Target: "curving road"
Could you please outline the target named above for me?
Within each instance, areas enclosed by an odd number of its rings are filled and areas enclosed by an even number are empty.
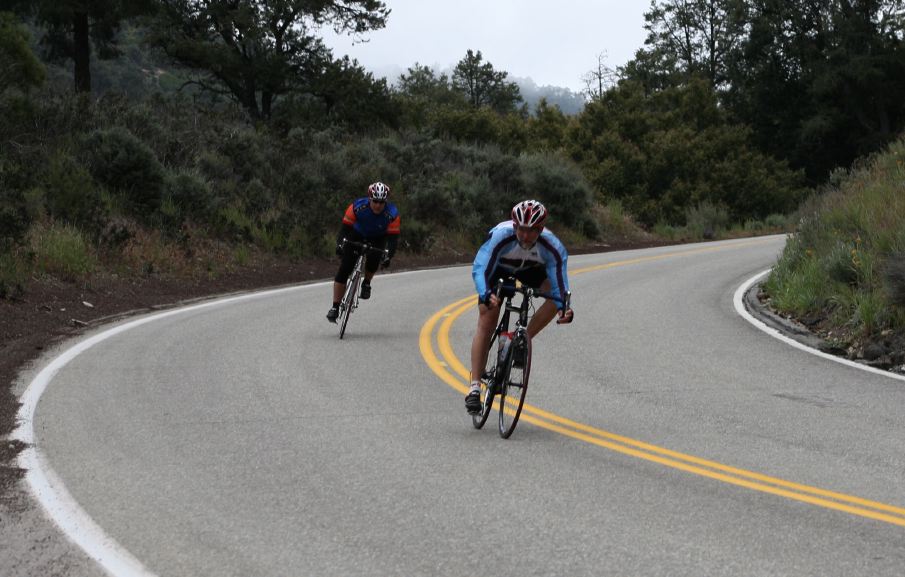
[[[550,326],[536,341],[528,409],[510,441],[499,440],[492,422],[482,431],[473,430],[463,408],[464,371],[475,316],[469,270],[463,267],[379,276],[371,299],[353,316],[344,341],[324,319],[330,287],[322,283],[213,303],[123,325],[58,369],[39,402],[33,423],[35,441],[57,496],[63,485],[81,510],[63,518],[103,566],[115,574],[176,576],[389,575],[900,575],[905,564],[905,418],[905,383],[820,359],[771,338],[745,321],[733,308],[733,293],[745,280],[773,264],[785,240],[772,237],[573,257],[569,260],[576,318],[572,326]]]

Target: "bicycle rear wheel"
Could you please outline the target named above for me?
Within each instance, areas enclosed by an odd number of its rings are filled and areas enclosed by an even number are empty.
[[[500,397],[499,402],[499,432],[501,437],[505,439],[509,438],[516,426],[522,410],[527,390],[530,372],[531,356],[531,338],[526,333],[514,341],[505,360],[505,365],[498,393]]]
[[[347,282],[345,293],[340,306],[340,315],[341,317],[339,338],[342,339],[344,335],[349,318],[354,308],[354,302],[361,276],[361,272],[355,271]]]

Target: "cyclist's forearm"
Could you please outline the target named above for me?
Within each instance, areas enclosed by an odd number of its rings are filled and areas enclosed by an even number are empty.
[[[388,258],[392,259],[396,252],[398,246],[399,236],[398,234],[387,235],[387,241],[386,245],[387,253]]]
[[[341,245],[344,239],[354,240],[354,231],[353,227],[349,225],[344,223],[341,227],[337,236],[336,244]]]

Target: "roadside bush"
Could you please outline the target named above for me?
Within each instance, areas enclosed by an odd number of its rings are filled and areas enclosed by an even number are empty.
[[[553,223],[561,223],[567,227],[579,229],[587,226],[588,217],[593,201],[593,193],[588,183],[576,165],[555,155],[541,153],[520,157],[524,184],[524,195],[540,200],[550,210],[550,218]],[[514,198],[513,204],[523,198]]]
[[[63,224],[51,224],[47,226],[37,226],[30,229],[28,242],[30,249],[34,254],[36,270],[40,273],[48,274],[66,281],[72,282],[83,278],[92,273],[97,265],[97,258],[79,230],[71,225]]]
[[[686,224],[686,228],[689,235],[693,238],[713,239],[718,237],[729,226],[730,218],[728,211],[724,206],[715,204],[708,201],[705,201],[695,206],[685,209]]]
[[[884,268],[884,278],[887,290],[891,300],[895,304],[901,307],[905,307],[905,253],[896,253],[889,256],[886,261]]]
[[[767,283],[768,291],[776,307],[781,310],[791,312],[801,317],[819,310],[826,304],[831,293],[829,288],[830,284],[827,274],[815,257],[803,260],[803,265],[793,270],[773,270]]]
[[[88,171],[69,155],[61,152],[51,159],[44,181],[46,200],[50,215],[58,222],[67,222],[94,234],[100,231],[108,215],[108,210],[98,185],[92,178]]]
[[[662,220],[658,222],[653,226],[652,230],[655,235],[661,238],[673,241],[685,238],[685,227],[678,227],[669,224]]]
[[[94,179],[108,187],[112,191],[120,194],[125,199],[127,208],[136,217],[145,218],[160,208],[165,181],[165,171],[151,150],[128,130],[120,126],[105,130],[95,130],[86,137],[84,143],[84,152],[89,169]]]
[[[241,201],[247,212],[258,217],[262,215],[266,212],[273,209],[275,205],[275,201],[274,194],[271,188],[267,186],[258,178],[253,178],[247,181],[237,184],[236,197]]]
[[[238,128],[224,132],[218,143],[217,152],[228,160],[226,167],[228,172],[219,175],[220,178],[230,177],[242,182],[247,182],[256,178],[263,179],[269,167],[267,160],[267,144],[265,139],[252,128]]]
[[[15,191],[0,190],[0,254],[10,251],[12,247],[21,242],[25,236],[31,223],[31,219],[28,214],[24,200],[21,194]]]
[[[402,246],[399,248],[404,248],[412,252],[421,254],[428,252],[435,243],[436,239],[433,234],[436,229],[415,219],[409,219],[405,224],[404,230],[401,239]]]
[[[856,252],[853,244],[841,240],[837,240],[832,247],[823,257],[823,265],[827,272],[829,278],[837,282],[852,285],[856,284],[858,280],[858,272],[854,264],[853,258]]]
[[[901,152],[903,145],[901,141],[885,152],[860,163],[851,170],[835,170],[830,180],[834,186],[808,199],[799,212],[801,216],[795,235],[791,239],[764,288],[781,311],[799,314],[814,312],[824,315],[835,333],[846,343],[861,337],[871,337],[886,329],[901,330],[905,320],[905,261],[904,205],[901,200]],[[814,263],[819,263],[822,274],[814,270]]]
[[[766,226],[763,221],[751,219],[746,219],[742,226],[742,230],[748,233],[758,233],[762,232],[766,230]]]
[[[197,171],[189,170],[181,170],[173,174],[169,174],[166,180],[166,194],[178,208],[181,214],[189,218],[199,221],[205,220],[215,213],[216,203],[209,184]]]
[[[780,229],[780,230],[789,228],[789,217],[782,214],[772,213],[767,216],[765,220],[765,224],[768,229]]]
[[[0,299],[12,299],[17,298],[23,294],[25,282],[27,281],[30,271],[30,267],[20,258],[14,253],[0,251]]]

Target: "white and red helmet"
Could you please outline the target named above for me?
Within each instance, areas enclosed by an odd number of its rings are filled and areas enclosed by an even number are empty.
[[[390,190],[389,186],[381,182],[375,182],[368,186],[368,195],[369,199],[386,201]]]
[[[543,229],[548,214],[546,208],[538,200],[525,200],[515,205],[510,213],[515,227],[527,227],[539,229]]]

